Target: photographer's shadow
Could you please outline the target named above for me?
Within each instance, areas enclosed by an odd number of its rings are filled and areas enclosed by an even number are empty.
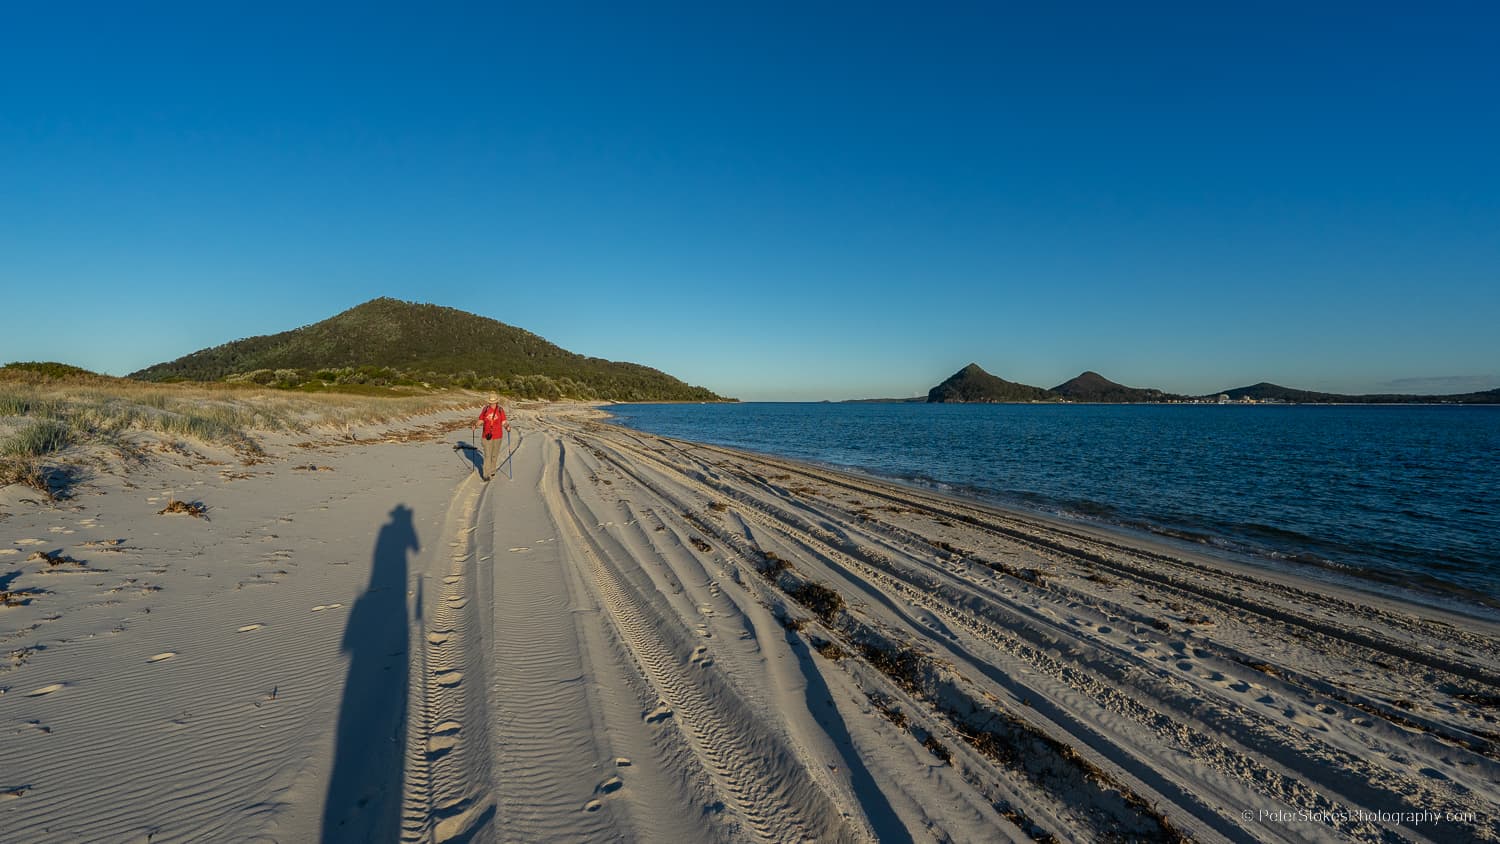
[[[407,709],[410,620],[407,608],[408,553],[420,550],[410,508],[399,504],[390,512],[390,521],[381,527],[375,545],[369,586],[352,606],[344,634],[341,650],[349,655],[349,667],[339,714],[333,769],[325,802],[321,842],[396,842],[399,837],[408,713]]]

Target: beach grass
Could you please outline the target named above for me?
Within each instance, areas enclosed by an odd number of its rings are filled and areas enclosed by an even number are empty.
[[[73,440],[73,429],[68,423],[55,419],[44,418],[33,421],[14,434],[0,441],[0,457],[24,458],[37,457],[61,450],[67,447]]]
[[[380,394],[275,390],[255,385],[185,383],[177,384],[146,383],[98,376],[57,379],[47,377],[0,379],[0,485],[20,483],[51,495],[53,469],[68,462],[70,447],[102,447],[123,457],[139,456],[135,441],[142,434],[227,448],[249,459],[264,454],[259,436],[268,432],[312,432],[318,429],[348,431],[352,426],[387,423],[475,402],[474,396],[462,391],[385,392]]]

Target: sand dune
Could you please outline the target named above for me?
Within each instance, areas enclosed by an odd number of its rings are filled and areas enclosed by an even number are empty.
[[[0,582],[27,602],[0,608],[0,840],[713,841],[960,840],[1448,841],[1500,839],[1500,626],[1488,621],[905,488],[811,466],[648,436],[604,424],[592,409],[520,409],[513,478],[481,483],[445,415],[346,442],[267,442],[268,461],[232,471],[192,457],[98,479],[57,507],[1,498],[0,550],[56,552],[74,563],[4,555]],[[205,503],[209,520],[157,514],[173,495]]]

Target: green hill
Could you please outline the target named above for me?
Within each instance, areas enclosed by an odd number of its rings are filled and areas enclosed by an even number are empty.
[[[1071,401],[1080,402],[1118,403],[1160,402],[1173,397],[1156,389],[1128,387],[1109,380],[1093,371],[1085,371],[1078,376],[1051,389],[1051,391]]]
[[[929,391],[927,402],[932,403],[987,403],[1043,401],[1056,400],[1056,396],[1050,392],[1041,388],[1008,381],[988,373],[976,364],[971,363]]]
[[[704,388],[692,386],[651,367],[577,355],[523,329],[453,308],[378,298],[311,325],[272,335],[252,337],[206,349],[134,372],[128,377],[152,381],[250,381],[284,387],[326,384],[387,384],[412,383],[500,390],[521,396],[629,401],[672,400],[713,401],[722,398]]]
[[[107,377],[83,368],[68,364],[58,362],[14,361],[0,367],[0,379],[31,379],[35,378],[61,380],[76,379],[98,379]]]

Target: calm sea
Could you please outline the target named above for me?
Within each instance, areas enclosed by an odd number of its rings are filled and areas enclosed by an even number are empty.
[[[1277,564],[1297,566],[1500,606],[1500,407],[1414,406],[1234,406],[747,403],[692,405],[622,405],[608,408],[621,424],[666,436],[730,446],[852,469],[999,503],[1153,533]]]

